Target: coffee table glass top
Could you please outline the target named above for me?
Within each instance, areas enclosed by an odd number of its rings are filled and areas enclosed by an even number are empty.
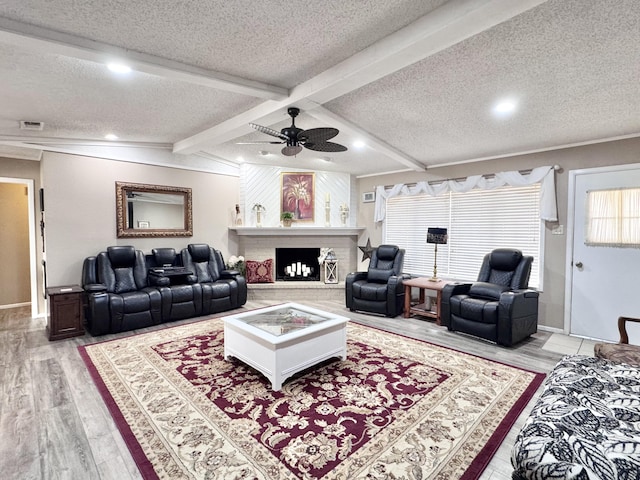
[[[240,321],[260,329],[273,335],[278,336],[301,330],[324,322],[335,318],[304,310],[300,308],[289,306],[283,306],[282,308],[272,309],[268,311],[240,317],[235,317]]]

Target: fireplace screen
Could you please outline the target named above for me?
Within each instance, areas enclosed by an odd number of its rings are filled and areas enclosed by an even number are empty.
[[[318,258],[320,254],[320,248],[276,248],[276,280],[316,281],[320,281],[320,270],[318,262]]]

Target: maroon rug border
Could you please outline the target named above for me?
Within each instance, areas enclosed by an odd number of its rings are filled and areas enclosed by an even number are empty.
[[[544,380],[546,375],[542,373],[538,373],[516,367],[512,367],[535,374],[535,376],[529,385],[498,426],[487,442],[460,479],[461,480],[475,480],[479,478],[501,445],[520,415]]]
[[[350,319],[349,322],[385,333],[413,340],[510,367],[533,374],[533,378],[529,385],[509,411],[483,447],[472,461],[460,480],[477,480],[486,468],[522,412],[525,408],[546,377],[546,374],[527,369],[460,350],[403,334],[368,325]],[[120,432],[141,474],[145,480],[159,480],[158,476],[132,431],[89,356],[86,352],[87,347],[100,343],[105,343],[153,332],[143,332],[102,342],[98,341],[78,347],[81,356]],[[175,328],[194,323],[222,318],[214,316],[213,317],[176,325],[167,326],[167,328]]]
[[[112,396],[94,364],[86,351],[86,347],[90,345],[78,346],[78,349],[81,356],[117,427],[140,472],[141,476],[146,480],[159,480],[159,477],[138,441]],[[90,344],[94,345],[101,342]]]

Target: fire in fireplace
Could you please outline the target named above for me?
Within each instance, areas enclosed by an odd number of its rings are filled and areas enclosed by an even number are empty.
[[[320,268],[318,262],[318,258],[320,254],[320,248],[275,248],[276,268],[276,280],[289,280],[320,281]]]

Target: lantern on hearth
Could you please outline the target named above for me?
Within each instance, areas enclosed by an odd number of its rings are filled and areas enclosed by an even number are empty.
[[[323,262],[324,266],[324,284],[338,284],[338,260],[332,249],[326,255]]]

